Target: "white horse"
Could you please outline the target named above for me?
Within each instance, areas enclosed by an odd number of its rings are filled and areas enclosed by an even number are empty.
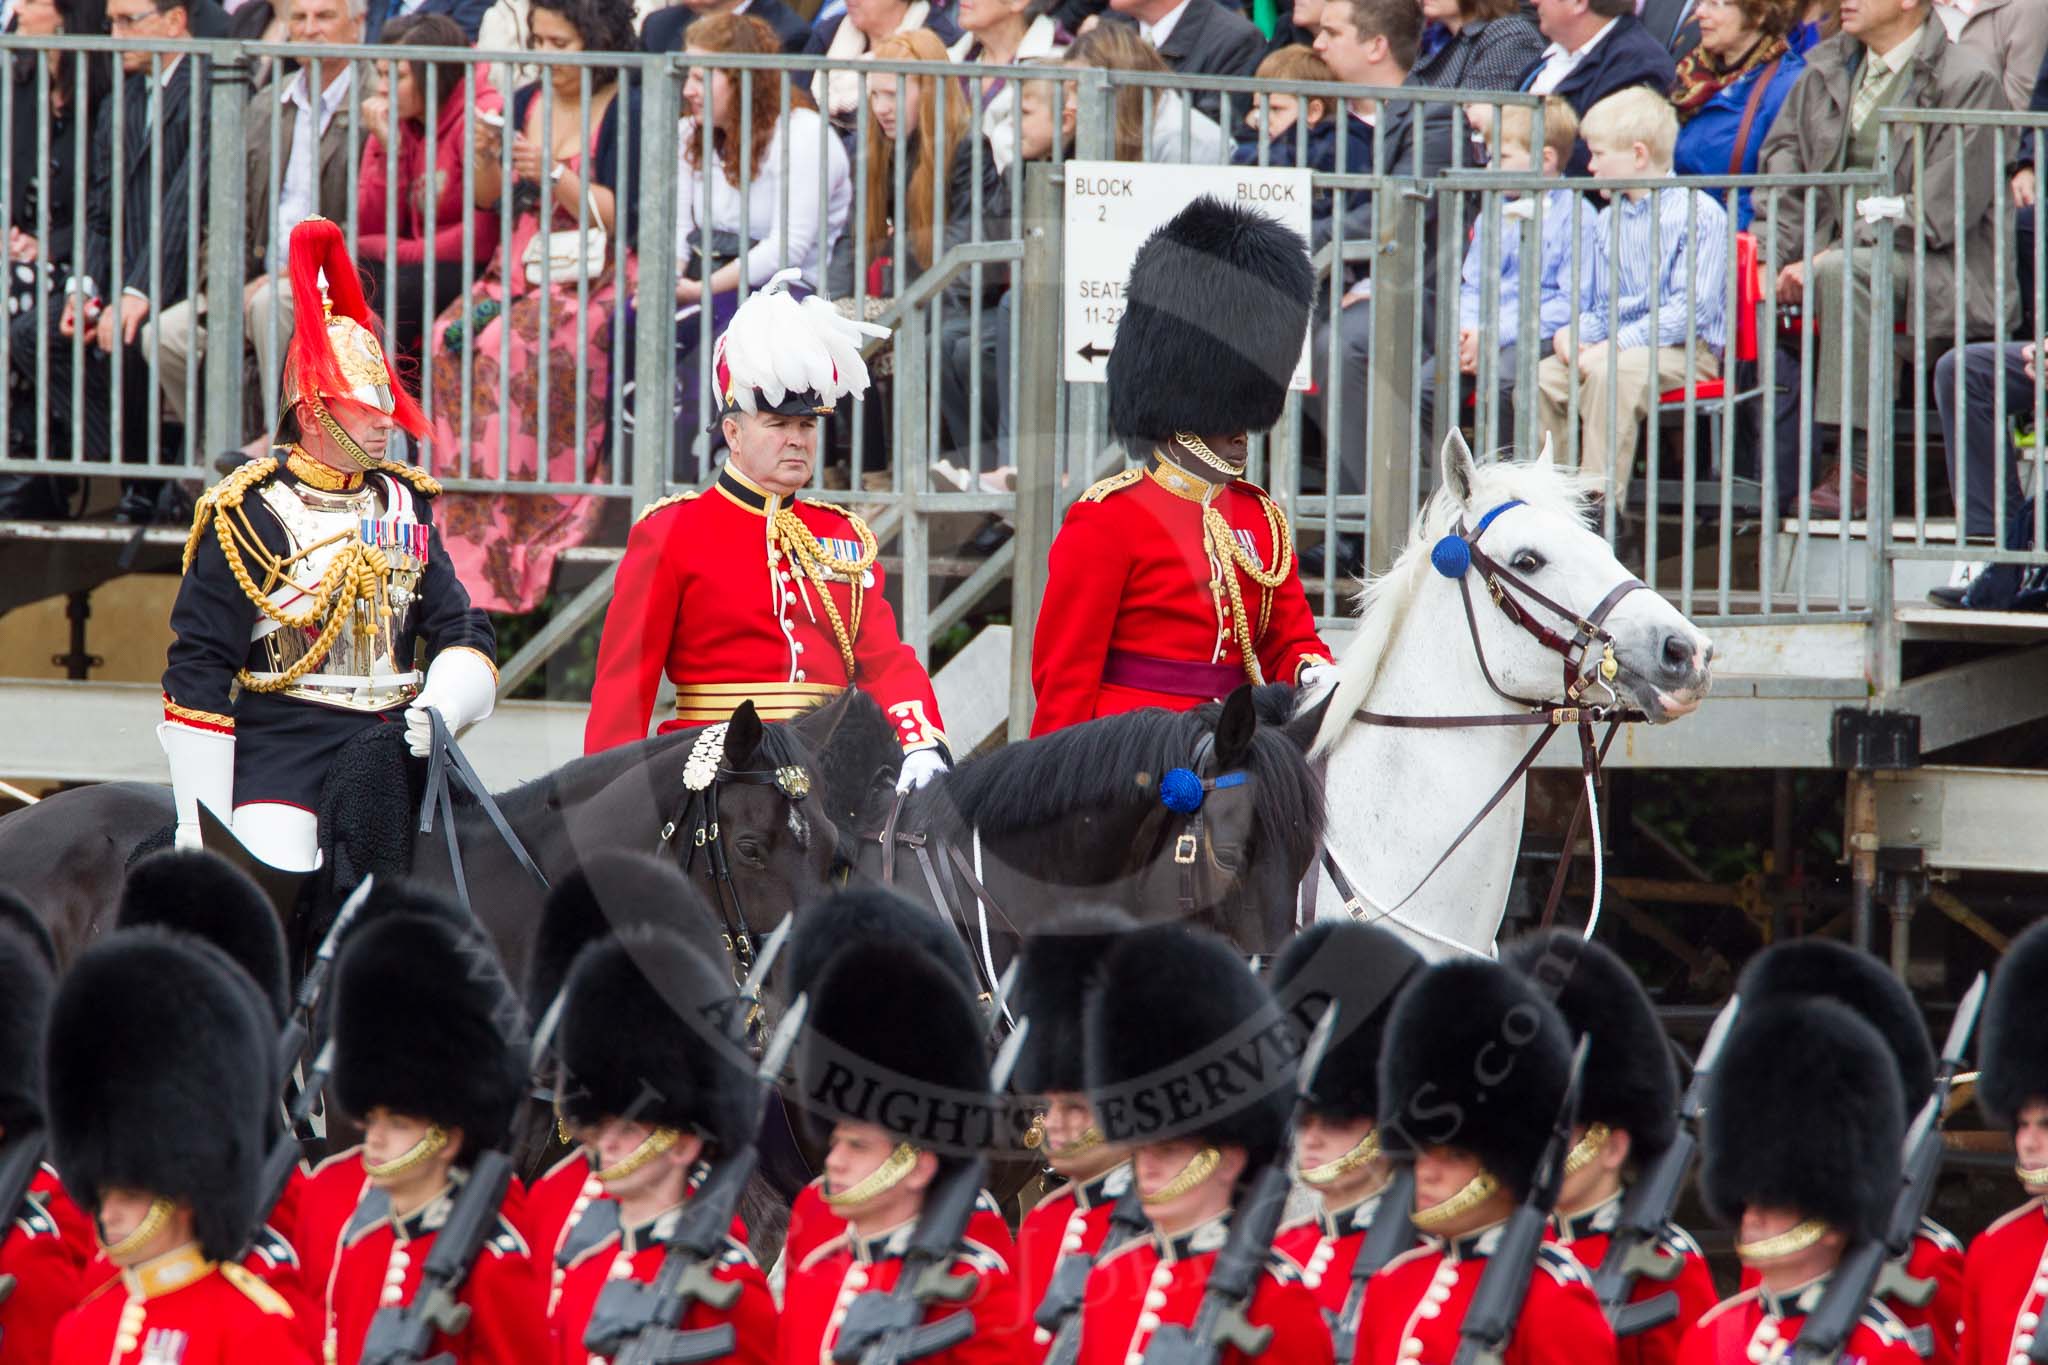
[[[1339,678],[1314,746],[1328,761],[1328,847],[1359,898],[1356,916],[1397,929],[1428,956],[1493,952],[1521,839],[1527,783],[1518,781],[1440,867],[1432,868],[1508,777],[1539,734],[1538,726],[1399,728],[1357,720],[1361,708],[1383,715],[1435,717],[1506,715],[1529,711],[1499,693],[1548,702],[1564,702],[1564,659],[1495,604],[1479,564],[1466,570],[1471,625],[1457,576],[1461,546],[1431,560],[1440,539],[1466,532],[1486,557],[1559,606],[1585,618],[1632,577],[1582,516],[1594,484],[1542,457],[1532,462],[1478,462],[1455,432],[1440,452],[1440,484],[1395,566],[1361,590],[1359,627],[1338,665]],[[1615,697],[1661,724],[1693,712],[1709,688],[1712,646],[1706,637],[1659,595],[1643,589],[1619,597],[1601,623],[1613,640]],[[1348,913],[1327,872],[1317,872],[1314,908],[1319,919]],[[1574,625],[1503,583],[1536,622],[1570,638]],[[1596,642],[1583,660],[1587,702],[1611,700],[1597,676],[1603,649]],[[1569,753],[1579,746],[1574,726],[1551,742]]]

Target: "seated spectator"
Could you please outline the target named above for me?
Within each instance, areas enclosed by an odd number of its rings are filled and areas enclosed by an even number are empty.
[[[1932,11],[1950,42],[1978,55],[2000,76],[2006,105],[2014,109],[2028,109],[2036,77],[2048,52],[2048,9],[2038,0],[1974,0],[1974,4],[1953,0],[1933,0]]]
[[[782,0],[684,0],[656,10],[647,17],[641,29],[642,46],[648,52],[669,52],[683,50],[691,26],[696,20],[724,16],[746,15],[766,21],[775,33],[780,51],[793,55],[803,52],[810,39],[811,23]]]
[[[850,168],[840,139],[824,131],[820,115],[800,88],[791,91],[798,104],[784,112],[780,104],[780,83],[771,72],[758,71],[744,86],[738,72],[691,66],[684,88],[677,213],[678,395],[676,429],[686,451],[705,424],[699,417],[701,308],[711,308],[710,337],[721,335],[737,304],[740,279],[756,290],[785,268],[801,270],[801,282],[790,291],[799,296],[822,288],[827,255],[844,234],[854,196]],[[773,29],[753,15],[720,15],[691,26],[686,51],[697,55],[774,53],[779,47]],[[750,145],[741,148],[742,97],[751,102]],[[705,121],[710,123],[713,165],[708,174],[703,162]],[[743,161],[747,176],[744,221],[740,186]],[[753,240],[741,239],[743,223]]]
[[[1157,52],[1168,68],[1177,73],[1250,77],[1267,48],[1265,35],[1245,17],[1213,0],[1110,0],[1110,9],[1120,20],[1135,24],[1140,38]],[[1221,92],[1206,89],[1193,95],[1193,105],[1212,118],[1220,116]],[[1233,101],[1234,107],[1242,107],[1240,99]]]
[[[1797,14],[1791,0],[1703,0],[1697,10],[1701,41],[1679,62],[1671,97],[1681,124],[1674,160],[1675,172],[1687,176],[1754,175],[1764,140],[1788,94],[1806,68],[1804,58],[1790,49],[1785,39]],[[1737,228],[1746,231],[1753,215],[1750,190],[1738,194]]]
[[[1726,334],[1725,303],[1728,262],[1726,214],[1719,202],[1697,191],[1675,187],[1609,192],[1584,252],[1576,324],[1559,329],[1538,368],[1540,414],[1544,432],[1559,453],[1568,449],[1568,404],[1576,393],[1581,431],[1579,466],[1586,475],[1611,477],[1616,507],[1625,501],[1641,423],[1663,390],[1717,376]],[[1677,130],[1675,113],[1660,93],[1636,86],[1611,95],[1588,112],[1581,129],[1595,179],[1643,179],[1670,175]]]
[[[1246,111],[1246,123],[1232,151],[1233,164],[1256,165],[1263,163],[1270,166],[1304,166],[1327,172],[1335,171],[1338,128],[1335,98],[1304,97],[1292,92],[1276,92],[1256,99]],[[1274,50],[1263,59],[1254,74],[1258,79],[1299,83],[1332,83],[1336,80],[1326,63],[1305,45]]]
[[[566,481],[601,479],[606,464],[617,253],[632,250],[632,200],[615,195],[621,165],[638,167],[639,91],[613,68],[554,65],[515,93],[507,129],[480,128],[472,171],[478,209],[498,212],[501,195],[511,195],[512,234],[470,293],[441,312],[432,327],[432,471],[440,476]],[[439,533],[475,605],[498,612],[529,612],[546,597],[556,555],[584,540],[596,526],[605,500],[588,494],[450,494],[439,503]],[[628,0],[532,0],[533,48],[543,53],[630,52],[638,49]],[[503,136],[511,136],[512,184],[502,184]],[[472,397],[467,432],[462,428],[465,371]],[[589,104],[581,102],[586,73],[590,81]],[[501,439],[510,457],[499,465]]]
[[[1788,36],[1788,46],[1803,57],[1819,42],[1840,32],[1840,0],[1809,0],[1799,21]]]
[[[873,55],[873,48],[882,40],[928,27],[940,40],[937,60],[946,60],[946,48],[962,36],[950,13],[926,0],[847,0],[843,14],[829,18],[821,17],[813,27],[804,51],[806,55],[823,55],[842,65]],[[850,135],[855,127],[855,113],[866,92],[859,71],[840,69],[816,73],[810,92],[838,129]]]
[[[1992,129],[1949,126],[1928,127],[1924,154],[1891,156],[1891,186],[1908,206],[1930,205],[1917,220],[1840,223],[1837,197],[1824,193],[1811,197],[1814,239],[1805,238],[1809,198],[1801,191],[1772,191],[1756,196],[1753,226],[1767,264],[1774,242],[1779,275],[1765,287],[1782,304],[1803,306],[1814,331],[1815,371],[1808,377],[1814,422],[1832,426],[1868,427],[1868,349],[1873,342],[1872,245],[1882,233],[1891,237],[1892,318],[1916,296],[1924,301],[1924,321],[1914,329],[1937,347],[1956,334],[1959,315],[1965,339],[1986,339],[2018,323],[2016,290],[1994,270],[1997,217],[2003,213],[2003,168],[1994,164]],[[1842,14],[1842,32],[1808,51],[1808,73],[1792,88],[1764,143],[1758,169],[1771,176],[1877,168],[1882,107],[2002,110],[2006,100],[1996,72],[1971,50],[1949,42],[1922,0],[1861,0]],[[1799,348],[1780,345],[1776,487],[1789,505],[1799,495]],[[1812,514],[1829,517],[1863,504],[1862,441],[1857,440],[1847,475],[1838,468],[1812,481]],[[1842,248],[1844,231],[1854,231],[1859,247],[1849,265]],[[1916,343],[1912,333],[1894,333],[1902,358]],[[1843,317],[1845,274],[1850,302]],[[1959,254],[1968,268],[1958,277]]]
[[[1951,491],[1957,496],[1959,517],[1967,541],[2030,549],[2030,543],[2013,544],[2003,535],[2027,497],[2017,477],[2022,453],[2011,440],[2010,425],[2015,418],[2030,419],[2039,385],[2038,348],[2035,344],[1974,343],[1942,355],[1934,370],[1935,395],[1941,424]],[[1949,585],[1931,590],[1928,598],[1940,606],[1959,607],[1976,568],[1966,550]],[[2003,389],[2006,430],[1998,428],[1997,394]],[[1962,407],[1956,407],[1957,368],[1962,370]],[[2001,498],[2006,523],[2000,523]]]
[[[487,67],[453,62],[431,64],[421,58],[396,58],[382,63],[383,91],[362,101],[361,116],[368,135],[357,183],[358,264],[374,296],[385,287],[387,265],[395,268],[395,303],[388,343],[408,365],[418,365],[423,355],[425,325],[462,294],[465,241],[475,271],[484,271],[498,247],[501,215],[468,211],[463,196],[463,165],[470,98],[464,87],[475,72],[475,113],[502,117],[503,98],[491,84]],[[393,20],[384,30],[383,43],[399,47],[461,47],[463,34],[454,20],[443,14],[417,14]],[[428,163],[427,127],[434,126],[434,163]],[[477,118],[478,137],[493,120]]]
[[[1174,90],[1122,85],[1114,93],[1114,159],[1218,165],[1226,161],[1228,143],[1220,126],[1194,102],[1185,101]],[[1167,72],[1166,60],[1129,25],[1104,22],[1083,33],[1067,51],[1061,64],[1070,68],[1155,72]],[[1070,94],[1064,107],[1063,137],[1071,149],[1078,107]],[[1148,94],[1152,113],[1148,124],[1145,112]]]
[[[1543,53],[1544,39],[1517,0],[1422,0],[1421,11],[1425,24],[1416,61],[1407,83],[1423,87],[1512,92],[1520,89],[1525,77]]]
[[[1490,328],[1483,313],[1488,226],[1477,225],[1463,261],[1460,288],[1456,394],[1468,392],[1480,373],[1481,348],[1494,349],[1498,428],[1477,433],[1480,449],[1512,443],[1521,322],[1520,223],[1534,206],[1518,196],[1499,195],[1483,201],[1499,211],[1499,222],[1491,228],[1498,240],[1498,302]],[[1538,274],[1532,285],[1537,292],[1538,355],[1549,355],[1553,338],[1579,310],[1571,291],[1573,254],[1579,252],[1582,271],[1596,226],[1597,213],[1588,197],[1574,189],[1553,189],[1541,197]],[[1532,152],[1533,112],[1523,107],[1501,107],[1492,138],[1494,167],[1507,174],[1558,176],[1580,135],[1578,121],[1564,99],[1547,96],[1543,111],[1544,142],[1540,159]],[[1433,429],[1439,359],[1431,357],[1418,379],[1421,428],[1427,440]]]
[[[1277,20],[1267,46],[1268,53],[1297,45],[1312,46],[1319,27],[1323,0],[1294,0],[1284,20]]]
[[[948,49],[955,61],[1004,66],[1046,59],[1061,54],[1073,38],[1046,13],[1051,0],[960,0],[957,17],[965,34]],[[1016,118],[1014,83],[1000,77],[972,79],[969,84],[983,111],[981,127],[1002,168],[1010,165]]]
[[[494,0],[366,0],[363,42],[373,44],[383,41],[386,27],[402,18],[414,18],[430,15],[447,17],[455,23],[463,39],[453,46],[470,46],[478,42],[485,18],[494,5]]]
[[[1566,99],[1583,123],[1592,106],[1616,91],[1646,85],[1661,93],[1671,88],[1676,68],[1669,51],[1648,33],[1636,17],[1634,0],[1540,0],[1536,8],[1538,24],[1549,44],[1520,87],[1531,94],[1556,94]],[[1586,148],[1582,141],[1567,168],[1574,176],[1587,173]]]

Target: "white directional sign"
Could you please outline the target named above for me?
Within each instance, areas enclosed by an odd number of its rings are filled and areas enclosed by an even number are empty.
[[[1257,208],[1298,231],[1306,242],[1311,230],[1311,174],[1307,169],[1188,165],[1070,160],[1065,165],[1066,184],[1063,277],[1064,378],[1069,382],[1105,382],[1107,357],[1124,309],[1124,292],[1132,262],[1145,240],[1194,199],[1206,194],[1228,202]],[[1301,391],[1309,387],[1309,350],[1306,338],[1290,387]]]

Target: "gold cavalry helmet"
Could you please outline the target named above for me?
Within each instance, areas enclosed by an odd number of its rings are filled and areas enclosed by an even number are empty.
[[[290,235],[288,266],[295,309],[294,330],[287,353],[281,402],[287,410],[300,401],[312,405],[316,418],[325,418],[327,400],[348,399],[393,415],[399,426],[417,439],[426,436],[427,426],[423,411],[398,381],[375,331],[375,318],[364,297],[359,272],[348,255],[342,228],[330,220],[317,216],[300,223]]]

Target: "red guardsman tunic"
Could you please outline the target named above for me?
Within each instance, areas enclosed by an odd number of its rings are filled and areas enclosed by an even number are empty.
[[[861,1238],[850,1229],[814,1248],[787,1275],[776,1360],[783,1365],[818,1365],[829,1358],[845,1308],[863,1292],[893,1289],[915,1223],[908,1224],[874,1238]],[[971,1293],[957,1301],[933,1306],[927,1313],[927,1322],[969,1311],[974,1315],[975,1329],[965,1342],[923,1359],[934,1365],[1019,1365],[1028,1358],[1029,1326],[1015,1271],[1016,1249],[1004,1219],[990,1208],[980,1206],[971,1218],[951,1273],[974,1276],[979,1282]]]
[[[660,725],[661,732],[724,721],[741,701],[752,699],[763,721],[784,720],[856,684],[882,705],[905,751],[944,745],[942,722],[929,675],[900,636],[877,563],[852,581],[828,568],[816,568],[814,546],[841,563],[869,557],[874,542],[863,521],[846,510],[801,499],[782,500],[761,490],[728,465],[704,495],[686,494],[649,507],[631,531],[602,634],[585,744],[586,754],[643,739],[663,671],[677,686],[677,714]]]
[[[40,1197],[29,1194],[11,1225],[0,1229],[0,1276],[13,1276],[13,1290],[0,1304],[0,1365],[43,1365],[50,1357],[52,1338],[59,1320],[84,1298],[85,1290],[78,1254],[66,1241],[57,1222]]]
[[[1193,1324],[1218,1253],[1227,1240],[1230,1216],[1226,1213],[1170,1240],[1156,1233],[1132,1240],[1102,1256],[1091,1273],[1083,1305],[1079,1365],[1121,1365],[1142,1355],[1159,1326]],[[1294,1262],[1275,1252],[1254,1294],[1246,1316],[1254,1326],[1270,1326],[1275,1333],[1260,1360],[1298,1365],[1326,1365],[1334,1358],[1329,1331]],[[1239,1349],[1225,1348],[1218,1365],[1252,1365]]]
[[[550,1264],[566,1228],[590,1203],[604,1194],[602,1182],[596,1182],[588,1148],[580,1144],[528,1187],[524,1203],[524,1217],[521,1231],[539,1261]]]
[[[1667,1223],[1658,1240],[1658,1249],[1680,1263],[1676,1277],[1663,1282],[1640,1275],[1633,1286],[1630,1303],[1640,1303],[1670,1292],[1677,1297],[1677,1312],[1672,1319],[1656,1328],[1618,1339],[1618,1353],[1622,1365],[1671,1365],[1687,1330],[1718,1301],[1716,1290],[1704,1256],[1692,1236],[1674,1224]],[[1570,1251],[1589,1272],[1603,1265],[1624,1197],[1619,1195],[1577,1215],[1554,1215],[1546,1239]]]
[[[1156,455],[1151,468],[1126,470],[1094,485],[1070,508],[1050,550],[1045,597],[1033,640],[1034,737],[1093,718],[1151,706],[1182,710],[1223,696],[1245,681],[1297,682],[1304,663],[1329,661],[1297,574],[1285,516],[1263,489],[1243,480],[1211,485]],[[1205,524],[1211,507],[1229,528],[1231,565],[1222,564]],[[1281,578],[1271,587],[1258,583],[1239,555]]]
[[[312,1365],[286,1300],[238,1265],[217,1265],[204,1259],[196,1245],[191,1244],[124,1272],[101,1286],[58,1324],[50,1360],[55,1365]]]
[[[383,1190],[367,1189],[342,1234],[327,1284],[326,1352],[328,1365],[356,1365],[375,1312],[411,1302],[436,1235],[453,1206],[453,1188],[403,1219],[394,1218]],[[467,1327],[457,1336],[436,1335],[431,1350],[451,1353],[457,1365],[544,1365],[548,1358],[544,1283],[510,1212],[501,1212],[495,1232],[486,1241],[457,1299],[473,1309]]]
[[[1792,1346],[1806,1317],[1818,1306],[1828,1282],[1826,1276],[1801,1289],[1779,1296],[1759,1287],[1746,1290],[1710,1309],[1687,1334],[1678,1353],[1679,1365],[1773,1365],[1792,1359]],[[1916,1365],[1922,1358],[1903,1322],[1884,1303],[1872,1302],[1842,1351],[1842,1365]]]
[[[300,1254],[305,1281],[324,1297],[342,1232],[363,1196],[368,1184],[362,1165],[360,1145],[332,1154],[310,1169],[298,1184],[295,1212],[294,1243]]]
[[[238,1265],[280,1296],[291,1309],[293,1324],[308,1355],[316,1357],[321,1347],[321,1299],[312,1284],[306,1279],[301,1259],[293,1245],[273,1224],[265,1224],[253,1235],[249,1249]],[[82,1293],[90,1293],[119,1278],[120,1269],[97,1250],[78,1278]],[[289,1214],[290,1191],[280,1203],[279,1212]],[[5,1352],[0,1350],[0,1360],[6,1360]]]
[[[1355,1357],[1358,1365],[1449,1365],[1458,1355],[1463,1318],[1486,1270],[1503,1225],[1448,1242],[1431,1238],[1394,1260],[1368,1282]],[[1504,1354],[1505,1365],[1616,1365],[1616,1343],[1583,1267],[1564,1250],[1548,1245],[1541,1247],[1523,1308]]]
[[[1967,1252],[1961,1320],[1960,1358],[1964,1365],[2001,1365],[2026,1355],[2048,1309],[2048,1227],[2048,1200],[2038,1196],[2001,1217],[1972,1242]]]
[[[39,1167],[30,1184],[29,1194],[38,1200],[56,1224],[60,1235],[71,1250],[79,1265],[83,1266],[97,1254],[98,1246],[94,1226],[69,1195],[53,1167],[46,1162]]]
[[[1925,1358],[1934,1365],[1955,1365],[1958,1356],[1958,1335],[1963,1314],[1965,1250],[1960,1241],[1943,1226],[1924,1216],[1907,1261],[1908,1276],[1934,1282],[1934,1294],[1927,1303],[1918,1307],[1888,1300],[1885,1307],[1910,1331],[1924,1327],[1923,1339],[1931,1341],[1932,1353]],[[1757,1272],[1745,1265],[1738,1285],[1743,1291],[1755,1288],[1761,1280]]]
[[[1130,1185],[1132,1174],[1129,1163],[1122,1163],[1092,1180],[1063,1184],[1038,1203],[1022,1221],[1017,1236],[1021,1301],[1026,1315],[1035,1318],[1062,1260],[1073,1255],[1091,1263],[1106,1241],[1113,1207]],[[1034,1328],[1028,1359],[1043,1360],[1052,1338],[1044,1329]]]
[[[1335,1322],[1351,1289],[1352,1273],[1381,1200],[1377,1193],[1347,1208],[1334,1211],[1319,1209],[1314,1216],[1283,1227],[1275,1239],[1274,1247],[1302,1268],[1302,1283],[1312,1294],[1328,1320]]]

